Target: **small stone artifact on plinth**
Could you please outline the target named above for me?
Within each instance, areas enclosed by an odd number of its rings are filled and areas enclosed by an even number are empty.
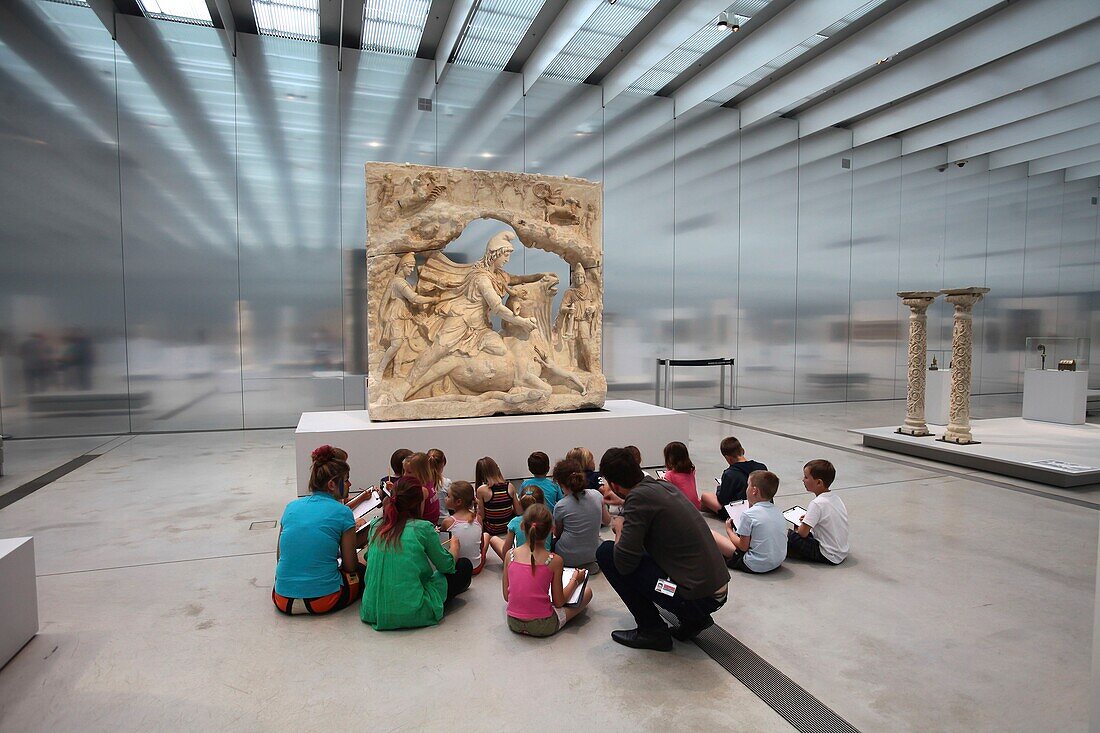
[[[938,296],[940,292],[926,291],[903,291],[896,294],[910,310],[907,375],[906,416],[903,426],[898,428],[898,433],[919,437],[930,436],[925,420],[925,398],[926,376],[925,367],[927,351],[927,309]]]
[[[602,187],[584,179],[369,162],[366,166],[368,286],[368,411],[372,420],[405,420],[557,412],[603,406],[607,381],[601,370],[602,326]],[[568,266],[570,285],[555,316],[552,305],[560,277],[550,272],[516,275],[504,270],[512,253],[521,246],[556,254]],[[451,259],[444,250],[476,219],[495,219],[511,228],[489,237],[482,256],[471,265]]]
[[[952,364],[949,424],[945,433],[939,440],[959,444],[975,444],[979,442],[973,440],[970,428],[970,399],[972,368],[973,334],[972,309],[991,289],[979,287],[960,289],[946,289],[941,291],[955,308],[952,339]]]

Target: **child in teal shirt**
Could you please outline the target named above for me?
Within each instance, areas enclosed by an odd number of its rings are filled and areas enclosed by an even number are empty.
[[[540,452],[533,452],[528,459],[528,467],[534,477],[524,481],[520,488],[521,497],[527,487],[536,487],[541,490],[544,503],[552,512],[557,502],[562,498],[563,494],[560,488],[548,475],[550,468],[550,462],[547,454]],[[517,539],[517,544],[523,543]]]

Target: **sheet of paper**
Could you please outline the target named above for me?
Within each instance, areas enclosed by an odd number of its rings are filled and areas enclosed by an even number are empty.
[[[664,478],[665,471],[662,469],[655,469],[655,473],[657,478],[663,480]]]
[[[582,581],[570,597],[566,599],[566,605],[574,605],[580,601],[585,585]],[[576,568],[563,568],[562,581],[563,588],[569,584],[577,570]],[[552,588],[550,594],[552,599]]]
[[[783,512],[785,519],[795,525],[796,527],[800,525],[805,515],[807,510],[799,506],[795,506]]]
[[[355,520],[358,520],[374,509],[378,508],[382,503],[376,494],[375,494],[358,505],[353,508],[353,516]]]
[[[734,529],[736,529],[744,512],[748,507],[746,500],[729,503],[725,508],[733,524]]]

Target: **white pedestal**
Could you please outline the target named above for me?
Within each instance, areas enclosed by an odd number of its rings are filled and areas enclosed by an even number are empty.
[[[1022,417],[1026,419],[1075,425],[1085,423],[1088,377],[1088,371],[1064,371],[1031,369],[1024,372],[1023,407]]]
[[[311,451],[326,442],[348,451],[354,487],[367,487],[389,472],[389,456],[400,447],[420,452],[439,447],[447,456],[447,477],[473,481],[476,460],[484,456],[494,457],[507,478],[530,476],[526,461],[531,452],[544,451],[554,463],[575,446],[589,447],[598,460],[605,449],[633,444],[639,448],[646,463],[661,463],[665,444],[674,440],[688,442],[688,416],[684,413],[631,400],[609,400],[602,411],[415,421],[372,422],[366,410],[303,413],[295,434],[298,496],[307,494]]]
[[[0,539],[0,610],[0,667],[7,663],[32,638],[36,635],[39,630],[36,578],[33,537]]]
[[[928,371],[926,375],[926,387],[925,418],[927,423],[939,426],[949,424],[949,404],[951,369],[939,369],[934,371]]]

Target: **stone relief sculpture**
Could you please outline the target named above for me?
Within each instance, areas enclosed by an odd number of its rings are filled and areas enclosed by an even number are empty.
[[[602,205],[600,185],[579,179],[370,162],[366,167],[368,246],[368,407],[372,420],[396,420],[548,412],[602,406],[607,382],[601,370],[602,325]],[[505,269],[518,246],[556,253],[570,270],[570,285],[555,316],[552,309],[560,278],[554,273],[512,274]],[[470,264],[451,259],[445,249],[475,219],[493,219],[511,227],[488,238],[481,258]]]

